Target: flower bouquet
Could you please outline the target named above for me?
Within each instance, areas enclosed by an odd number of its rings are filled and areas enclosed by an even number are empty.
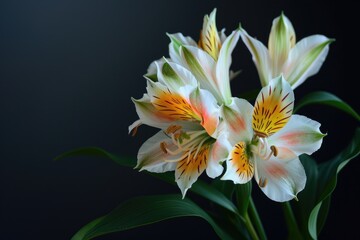
[[[143,143],[138,152],[137,160],[130,160],[96,147],[78,149],[59,155],[57,159],[79,155],[105,157],[121,165],[143,171],[166,182],[177,185],[182,194],[145,196],[128,200],[109,213],[88,223],[73,236],[73,240],[91,239],[108,233],[121,231],[172,218],[188,216],[200,217],[209,223],[218,237],[222,239],[267,239],[266,234],[252,197],[252,186],[254,182],[271,201],[281,202],[287,226],[289,239],[316,239],[324,225],[329,209],[331,195],[336,186],[337,173],[360,152],[360,129],[356,128],[354,136],[346,148],[339,152],[333,159],[319,163],[309,155],[321,148],[326,133],[321,132],[319,122],[297,113],[302,108],[311,104],[327,105],[352,116],[359,122],[360,117],[352,107],[331,93],[322,91],[309,93],[300,100],[296,100],[294,90],[307,79],[319,71],[329,51],[329,46],[334,40],[322,35],[313,35],[297,41],[292,23],[283,13],[273,20],[267,48],[262,42],[250,36],[241,25],[227,36],[224,29],[219,31],[216,22],[216,8],[209,15],[205,15],[200,35],[197,41],[180,33],[169,34],[169,55],[151,63],[145,75],[146,85],[145,94],[139,99],[132,98],[139,119],[129,126],[129,133],[135,137],[142,124],[158,129],[157,133]],[[252,56],[262,88],[237,96],[232,95],[230,81],[241,77],[240,71],[231,71],[232,53],[237,44],[245,44]],[[209,204],[204,205],[188,196],[188,190]]]

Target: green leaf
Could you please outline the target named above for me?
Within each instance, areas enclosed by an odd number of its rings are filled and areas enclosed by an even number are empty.
[[[235,186],[237,186],[233,183],[234,182],[221,180],[218,178],[212,181],[211,185],[216,188],[216,189],[224,194],[228,199],[232,199],[234,191],[235,191]]]
[[[190,190],[199,195],[219,205],[235,214],[239,216],[239,214],[238,210],[231,200],[228,199],[223,193],[219,191],[215,188],[204,182],[199,180],[197,180],[197,182],[193,184],[193,185]]]
[[[117,156],[117,155],[110,153],[100,148],[96,147],[85,147],[66,152],[54,158],[55,161],[61,160],[65,158],[74,157],[86,156],[95,157],[100,157],[107,158],[122,166],[131,167],[135,167],[136,161],[130,158]]]
[[[238,210],[231,200],[228,198],[221,192],[213,186],[210,185],[199,179],[192,185],[192,186],[189,190],[208,200],[228,210],[236,215],[240,217]],[[164,181],[172,184],[175,185],[174,174],[173,172],[160,173],[152,173],[148,172],[148,174]]]
[[[336,186],[337,180],[337,176],[341,169],[352,159],[356,158],[360,153],[360,128],[356,128],[355,135],[347,147],[339,154],[334,158],[329,161],[317,165],[315,161],[308,156],[304,155],[300,157],[302,163],[306,171],[307,179],[307,183],[305,189],[298,195],[299,201],[292,204],[294,208],[302,232],[308,232],[307,239],[316,239],[321,230],[324,225],[328,213],[331,195]]]
[[[148,196],[135,198],[125,202],[119,206],[110,213],[89,223],[73,236],[72,240],[86,240],[110,233],[122,231],[154,223],[168,219],[180,217],[199,217],[207,221],[211,225],[218,236],[222,239],[232,239],[214,220],[209,214],[193,202],[188,199],[183,199],[178,195],[160,195],[158,196]]]
[[[136,161],[132,160],[129,158],[124,158],[108,152],[100,148],[96,147],[89,147],[87,148],[81,148],[66,152],[56,157],[55,160],[60,160],[69,157],[89,156],[92,157],[101,157],[109,159],[122,166],[129,167],[134,167]],[[238,211],[236,207],[231,200],[228,199],[224,194],[208,184],[198,179],[196,183],[192,185],[191,191],[219,205],[237,215],[239,215]],[[155,173],[145,172],[152,176],[174,185],[176,184],[174,178],[174,172],[159,173]]]
[[[313,92],[308,94],[299,101],[294,109],[294,112],[296,112],[303,107],[307,105],[314,104],[322,104],[334,107],[338,109],[343,111],[353,117],[357,120],[360,121],[360,117],[358,113],[348,104],[336,96],[328,92],[322,91],[316,91],[318,92]]]
[[[250,181],[244,184],[237,184],[236,187],[236,197],[238,209],[241,216],[245,216],[248,210],[249,203],[252,190],[252,182]]]

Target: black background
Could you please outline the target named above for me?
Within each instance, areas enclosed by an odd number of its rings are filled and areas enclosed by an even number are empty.
[[[143,126],[135,139],[128,135],[127,128],[137,117],[130,97],[140,98],[145,90],[145,81],[142,77],[151,61],[168,55],[168,38],[165,33],[181,32],[197,39],[204,15],[217,8],[217,24],[219,29],[225,26],[227,35],[240,23],[249,33],[266,43],[273,19],[283,11],[293,23],[298,39],[314,34],[322,34],[336,39],[320,72],[309,79],[295,91],[297,100],[309,91],[324,90],[332,92],[359,110],[358,92],[355,85],[359,79],[355,64],[357,60],[351,60],[358,41],[354,35],[356,15],[351,14],[353,8],[344,2],[292,1],[131,1],[1,1],[0,6],[0,165],[1,208],[0,239],[68,239],[85,223],[108,212],[123,201],[136,196],[164,193],[180,193],[179,189],[132,169],[121,167],[106,159],[78,157],[55,162],[53,158],[63,152],[76,148],[88,146],[98,146],[110,151],[135,158],[138,148],[155,130]],[[357,217],[360,213],[356,196],[359,192],[359,159],[355,159],[341,172],[333,198],[328,221],[319,239],[353,239],[358,231]],[[346,146],[358,123],[350,117],[335,109],[322,106],[312,106],[303,109],[302,113],[322,123],[322,131],[328,133],[320,150],[313,155],[319,161],[329,159]],[[202,219],[182,218],[167,221],[148,226],[106,236],[98,239],[169,239],[198,238],[217,239],[211,227]],[[286,239],[286,231],[280,205],[270,200],[254,186],[254,198],[270,239]],[[241,40],[234,51],[232,69],[243,69],[242,74],[232,82],[232,90],[234,95],[260,86],[256,71],[250,55]]]

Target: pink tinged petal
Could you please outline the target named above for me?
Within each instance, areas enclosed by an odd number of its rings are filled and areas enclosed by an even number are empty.
[[[294,102],[294,94],[288,82],[281,76],[270,81],[269,85],[263,88],[260,92],[256,100],[254,108],[253,115],[252,125],[255,133],[260,137],[268,137],[277,132],[285,126],[289,120],[291,116],[293,110]]]
[[[271,63],[269,54],[267,48],[259,41],[249,35],[248,34],[244,29],[240,30],[241,37],[243,41],[252,55],[252,58],[257,68],[260,79],[262,86],[267,86],[270,80],[273,76],[272,77]]]
[[[253,108],[251,104],[246,100],[237,98],[233,98],[232,103],[228,106],[223,106],[222,109],[221,115],[223,119],[221,123],[220,130],[228,132],[231,144],[234,144],[240,140],[246,141],[250,141],[253,135],[252,126],[252,116]]]
[[[212,57],[204,51],[196,47],[185,46],[180,48],[181,55],[188,68],[199,82],[201,87],[202,88],[207,90],[211,92],[216,98],[220,103],[222,100],[221,93],[219,88],[217,85],[215,73],[216,63]]]
[[[276,154],[275,154],[278,159],[284,161],[288,161],[293,159],[300,155],[298,155],[290,149],[285,147],[281,147],[273,145],[272,146],[276,148]]]
[[[251,180],[254,174],[254,165],[253,161],[249,157],[247,153],[247,146],[245,142],[241,141],[234,145],[230,153],[226,162],[226,166],[227,166],[225,174],[222,176],[221,180],[232,180],[236,184],[241,184],[246,183]]]
[[[140,171],[145,170],[158,173],[164,172],[171,171],[175,170],[177,162],[170,162],[164,161],[170,158],[169,154],[165,153],[160,146],[161,143],[165,143],[168,148],[173,150],[177,147],[173,143],[171,139],[162,131],[160,131],[152,137],[147,140],[140,148],[137,156],[138,160],[137,164],[135,168],[140,168]]]
[[[231,35],[227,38],[223,44],[223,45],[220,50],[218,61],[216,65],[216,85],[220,92],[224,103],[226,104],[230,104],[231,100],[230,77],[230,76],[229,72],[232,61],[231,55],[238,41],[240,36],[240,32],[238,31],[233,31]]]
[[[208,165],[206,169],[206,172],[209,177],[214,178],[218,177],[219,176],[223,173],[224,168],[223,168],[222,164],[226,159],[228,155],[228,150],[227,146],[225,146],[224,142],[218,140],[212,145],[209,155],[209,158]]]
[[[268,160],[256,159],[256,164],[255,179],[263,192],[271,199],[278,202],[283,202],[288,201],[296,197],[298,193],[304,189],[306,181],[306,176],[305,171],[298,157],[290,161],[282,161],[273,157]]]
[[[282,73],[282,67],[286,60],[291,49],[295,44],[296,41],[294,28],[289,20],[285,15],[281,14],[280,16],[273,20],[273,22],[269,38],[268,47],[271,60],[272,64],[273,75],[277,76]]]
[[[205,90],[199,88],[192,92],[190,99],[192,105],[198,114],[201,118],[201,124],[211,137],[214,133],[219,123],[220,111],[220,109],[215,98],[214,97],[211,93]]]
[[[268,139],[270,145],[274,145],[279,148],[282,148],[284,152],[286,150],[292,152],[298,156],[304,153],[311,154],[318,150],[321,146],[323,137],[327,134],[321,133],[320,128],[321,124],[304,116],[298,115],[293,115],[285,127],[281,130],[272,136]]]
[[[288,59],[283,68],[283,72],[287,80],[291,85],[293,89],[294,89],[305,81],[309,77],[317,73],[321,67],[328,53],[329,49],[329,44],[334,41],[322,35],[314,35],[309,37],[305,38],[298,42],[294,48],[290,51]]]

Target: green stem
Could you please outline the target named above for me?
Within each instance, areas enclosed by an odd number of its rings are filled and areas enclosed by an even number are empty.
[[[256,229],[259,234],[260,239],[265,240],[267,239],[267,237],[263,226],[258,213],[256,209],[256,207],[251,196],[250,195],[249,206],[248,211],[251,218],[252,220],[253,218],[254,224]]]
[[[288,227],[289,237],[294,236],[292,237],[296,237],[296,239],[303,239],[297,223],[293,212],[291,206],[289,202],[283,202],[282,205],[283,211],[284,213],[287,226]]]
[[[253,240],[259,240],[259,238],[257,234],[249,216],[247,212],[244,217],[245,217],[245,225],[250,235]]]

